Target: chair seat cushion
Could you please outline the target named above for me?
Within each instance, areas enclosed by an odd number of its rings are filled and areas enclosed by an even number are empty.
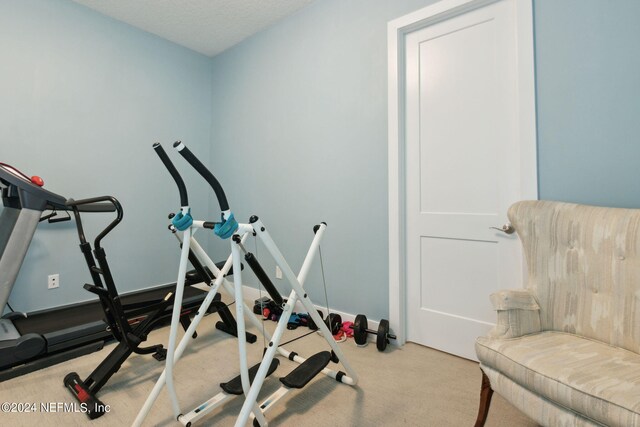
[[[561,332],[547,331],[511,339],[493,339],[482,337],[476,341],[476,352],[481,364],[500,372],[520,385],[545,398],[606,425],[640,426],[640,355],[630,351],[585,338]]]

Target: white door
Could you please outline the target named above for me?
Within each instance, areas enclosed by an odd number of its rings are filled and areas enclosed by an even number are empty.
[[[520,245],[515,234],[508,235],[489,227],[499,227],[507,222],[506,213],[510,204],[522,198],[518,111],[517,37],[514,0],[504,0],[449,18],[408,34],[405,39],[406,136],[405,159],[406,222],[407,340],[475,360],[474,340],[489,330],[496,319],[488,298],[496,289],[522,287],[523,271]]]

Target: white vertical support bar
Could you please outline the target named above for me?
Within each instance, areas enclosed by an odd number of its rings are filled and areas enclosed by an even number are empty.
[[[181,413],[173,380],[173,375],[174,355],[176,347],[176,342],[178,326],[180,322],[180,316],[182,308],[182,304],[189,252],[190,245],[183,243],[191,239],[191,225],[183,233],[183,241],[178,272],[178,277],[176,287],[176,291],[171,320],[170,332],[165,365],[166,375],[166,383],[171,402],[174,415],[177,418]],[[184,206],[181,210],[185,211]],[[188,207],[186,211],[188,215]]]
[[[250,403],[257,401],[257,397],[266,378],[268,370],[278,348],[278,346],[296,302],[297,298],[295,291],[292,290],[284,307],[273,336],[264,355],[260,366],[254,378],[248,393],[245,392],[246,399],[234,426],[239,427],[245,425],[248,420],[250,413]],[[259,420],[261,427],[266,425]],[[263,416],[262,411],[260,410],[261,416]]]
[[[230,240],[233,264],[234,272],[234,280],[236,307],[237,339],[238,339],[240,374],[243,392],[246,397],[242,408],[247,410],[246,419],[252,410],[262,426],[266,425],[266,421],[262,413],[259,408],[255,396],[251,401],[249,398],[249,392],[251,385],[249,378],[246,348],[246,333],[244,311],[245,306],[243,296],[241,255],[239,245],[241,241],[235,242],[236,234]]]
[[[206,314],[208,309],[214,298],[221,283],[225,282],[224,276],[229,270],[232,264],[231,256],[229,256],[225,264],[217,276],[212,287],[205,298],[192,322],[179,343],[175,352],[173,363],[174,365],[179,360],[191,339],[197,327]],[[150,411],[162,388],[165,384],[166,375],[167,373],[165,368],[138,414],[132,426],[139,427]],[[192,249],[195,247],[202,249],[195,239],[190,239]],[[198,253],[194,251],[199,258],[203,260]]]
[[[230,241],[234,272],[234,284],[235,290],[236,310],[237,336],[239,351],[239,357],[240,373],[243,392],[246,394],[250,386],[248,374],[248,368],[246,350],[246,337],[245,330],[244,307],[240,302],[243,301],[241,265],[240,256],[240,251],[237,243],[232,238]]]
[[[331,347],[342,364],[355,385],[358,380],[357,374],[345,357],[342,351],[333,338],[326,324],[322,320],[318,314],[313,304],[307,295],[303,287],[304,280],[307,275],[314,256],[318,249],[323,234],[327,224],[321,224],[313,240],[299,274],[300,281],[295,275],[260,220],[253,226],[257,233],[275,260],[282,270],[284,275],[298,295],[305,308],[313,320],[322,332],[325,339]]]
[[[355,385],[357,381],[357,376],[344,357],[344,355],[333,338],[327,326],[322,320],[307,295],[302,286],[307,276],[327,225],[323,222],[316,232],[297,278],[266,230],[262,222],[258,219],[253,225],[253,229],[260,237],[273,258],[283,271],[284,275],[291,284],[292,289],[279,322],[260,367],[255,377],[252,385],[244,403],[234,427],[243,427],[247,422],[250,414],[249,405],[255,401],[265,378],[268,366],[278,348],[279,343],[285,327],[281,327],[280,323],[287,320],[298,298],[300,299],[314,321],[322,331],[323,335],[342,363],[350,377],[346,384]]]

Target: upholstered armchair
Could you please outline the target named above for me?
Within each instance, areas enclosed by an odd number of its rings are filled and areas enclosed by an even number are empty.
[[[540,424],[547,426],[640,426],[640,210],[598,207],[547,201],[523,201],[510,206],[508,216],[522,243],[528,270],[526,289],[500,291],[490,296],[497,314],[497,325],[488,335],[477,339],[476,350],[483,375],[480,404],[476,426],[483,426],[487,416],[493,390]]]

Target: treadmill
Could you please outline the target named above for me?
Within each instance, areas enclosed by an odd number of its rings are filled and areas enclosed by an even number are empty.
[[[11,311],[0,318],[0,382],[9,379],[102,349],[105,342],[114,338],[104,319],[104,312],[98,299],[89,302],[74,304],[27,314]],[[67,199],[44,188],[42,179],[36,176],[30,178],[11,166],[0,162],[0,184],[3,206],[0,216],[0,314],[4,313],[5,308],[32,239],[39,222],[46,220],[52,223],[70,220],[68,203],[73,203],[72,199]],[[162,300],[176,285],[170,285],[142,291],[132,292],[122,296],[122,304],[142,304],[147,301]],[[185,290],[186,299],[183,303],[183,309],[195,312],[206,296],[206,292],[189,285]],[[114,212],[114,206],[107,203],[95,203],[74,207],[81,212]],[[225,324],[217,328],[232,333],[235,325],[235,319],[222,318]],[[201,283],[201,277],[196,271],[187,273],[187,284]]]

